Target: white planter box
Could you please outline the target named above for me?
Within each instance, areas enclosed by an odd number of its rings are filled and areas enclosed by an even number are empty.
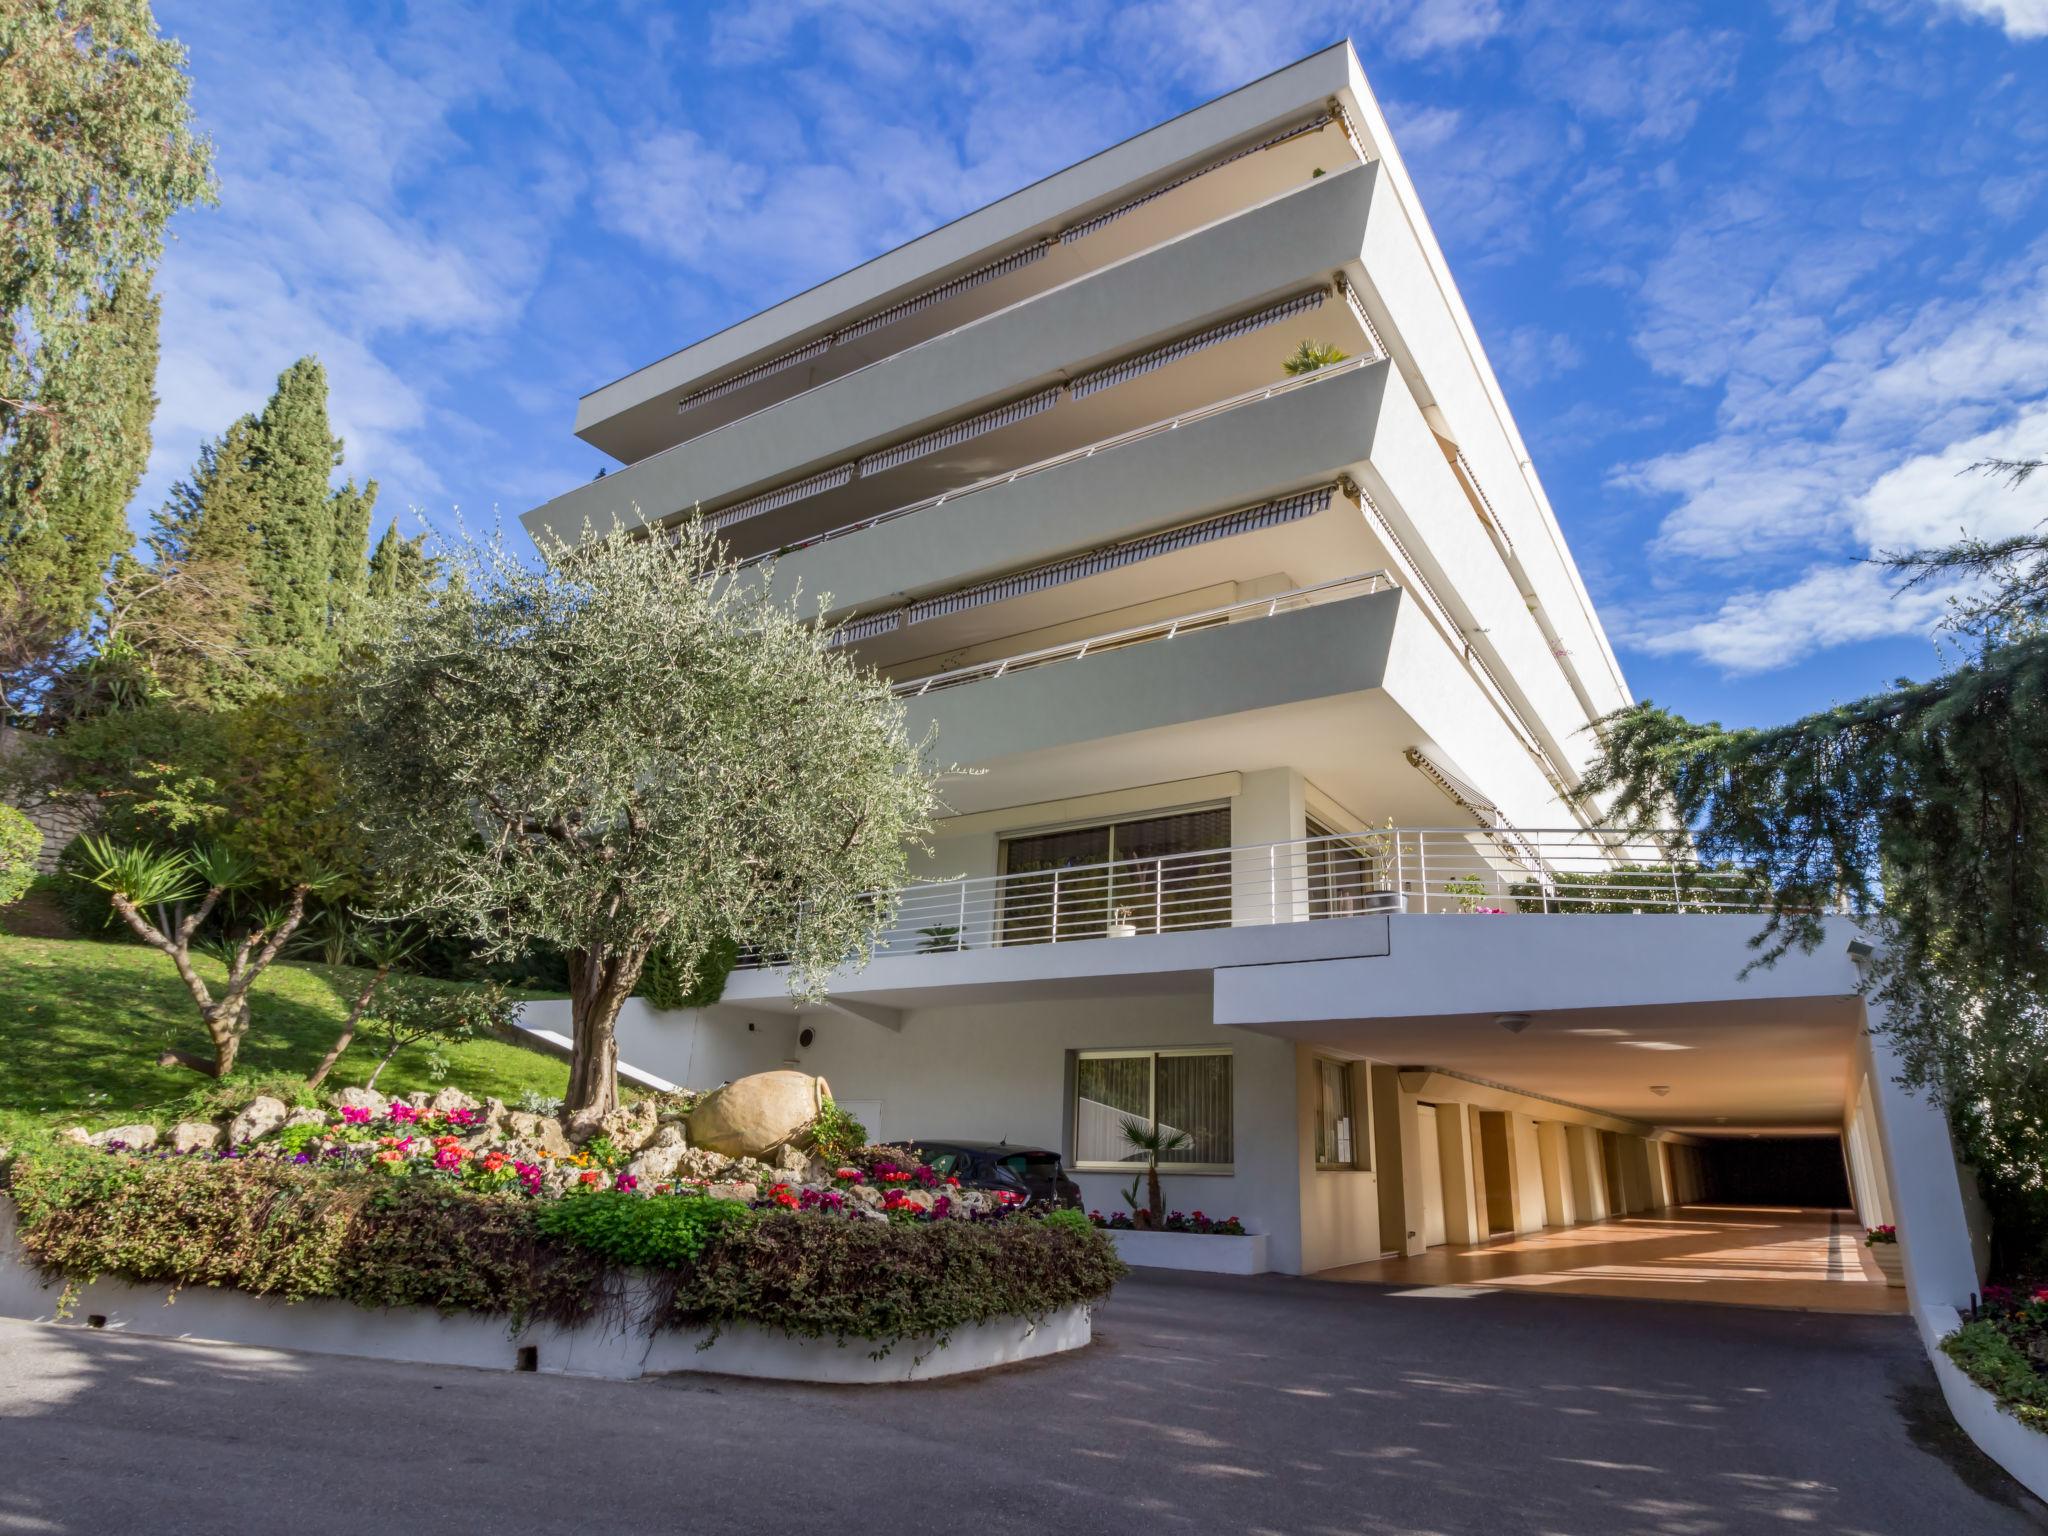
[[[1108,1233],[1125,1262],[1134,1267],[1152,1267],[1238,1275],[1263,1274],[1269,1270],[1267,1237],[1263,1234],[1232,1236],[1187,1233],[1112,1230]]]
[[[332,1298],[291,1303],[226,1289],[190,1286],[173,1295],[169,1286],[103,1278],[79,1288],[64,1318],[57,1315],[64,1286],[42,1279],[15,1242],[13,1202],[0,1198],[0,1316],[143,1335],[425,1364],[517,1370],[523,1348],[535,1350],[529,1370],[621,1380],[678,1372],[704,1372],[766,1379],[841,1384],[901,1383],[981,1370],[1086,1346],[1092,1339],[1092,1308],[1074,1305],[1036,1321],[1001,1319],[955,1330],[942,1348],[930,1337],[898,1341],[877,1361],[878,1344],[807,1339],[749,1325],[727,1328],[709,1348],[699,1348],[702,1335],[647,1328],[656,1293],[639,1273],[627,1276],[624,1315],[565,1328],[539,1323],[515,1333],[504,1317],[418,1308],[367,1310]]]
[[[1953,1308],[1933,1304],[1922,1311],[1921,1324],[1939,1385],[1954,1417],[1978,1447],[2039,1498],[2048,1499],[2048,1434],[2035,1430],[2003,1410],[1990,1392],[1974,1383],[1938,1346],[1937,1341],[1960,1328],[1962,1319]]]

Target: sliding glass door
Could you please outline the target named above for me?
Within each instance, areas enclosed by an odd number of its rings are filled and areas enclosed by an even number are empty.
[[[1230,814],[1227,806],[1005,839],[1003,849],[1002,943],[1024,944],[1229,925],[1230,919]]]

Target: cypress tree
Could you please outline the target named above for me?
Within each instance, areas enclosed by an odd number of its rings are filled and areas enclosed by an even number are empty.
[[[251,431],[250,460],[257,486],[259,517],[248,554],[249,572],[259,600],[252,621],[253,652],[269,658],[266,667],[278,682],[325,669],[337,655],[330,620],[329,588],[336,562],[335,498],[328,481],[341,459],[341,444],[328,431],[326,375],[318,360],[308,355],[290,365]]]
[[[359,619],[367,588],[368,533],[379,486],[371,479],[359,490],[353,478],[329,497],[332,545],[329,584],[329,626],[335,638],[345,637]]]
[[[439,562],[425,551],[425,534],[402,537],[395,522],[386,528],[370,557],[367,569],[366,593],[371,602],[387,603],[425,588],[438,572]]]
[[[7,669],[26,667],[89,623],[109,564],[131,541],[125,510],[150,456],[160,309],[144,270],[124,277],[76,336],[72,350],[48,362],[39,398],[50,413],[30,415],[0,465],[0,570],[5,572],[0,601]],[[61,422],[88,417],[109,423],[102,442],[63,429]]]

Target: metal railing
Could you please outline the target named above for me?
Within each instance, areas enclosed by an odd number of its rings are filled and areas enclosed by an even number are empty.
[[[1761,912],[1770,895],[1758,878],[1736,867],[1701,865],[1683,831],[1623,833],[1584,829],[1391,828],[915,884],[895,892],[893,917],[877,943],[877,954],[931,953],[1134,938],[1157,934],[1391,914],[1488,917],[1528,914]],[[739,963],[745,969],[775,964],[773,957],[746,950]]]
[[[1394,580],[1384,571],[1336,579],[1266,597],[1211,608],[926,676],[894,684],[891,691],[899,698],[915,698],[951,687],[1148,642],[1172,639],[1182,633],[1234,622],[1261,619],[1334,601],[1397,589]]]
[[[1243,392],[1152,423],[931,496],[920,499],[741,560],[737,565],[743,569],[879,526],[910,515],[942,506],[979,492],[1003,486],[1053,468],[1072,463],[1244,406],[1294,391],[1379,361],[1371,357],[1356,357],[1309,373]]]

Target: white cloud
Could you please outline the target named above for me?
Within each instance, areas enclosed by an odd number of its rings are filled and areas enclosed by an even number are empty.
[[[1814,566],[1789,585],[1771,590],[1742,592],[1730,597],[1708,617],[1640,637],[1639,644],[1654,655],[1691,654],[1729,674],[1751,674],[1781,667],[1814,649],[1931,630],[1945,608],[1945,593],[1930,590],[1896,591],[1880,568],[1869,564]]]
[[[2048,36],[2048,0],[1936,0],[1943,9],[1998,24],[2010,39],[2019,40]]]

